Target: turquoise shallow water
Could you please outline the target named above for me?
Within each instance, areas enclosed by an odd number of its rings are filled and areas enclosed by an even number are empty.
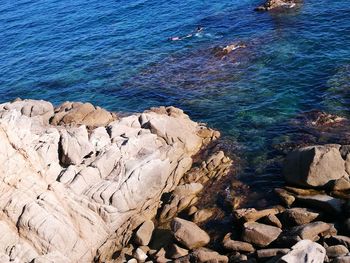
[[[0,7],[0,102],[11,100],[17,97],[49,100],[56,104],[67,100],[88,101],[114,111],[136,112],[156,105],[174,105],[182,108],[195,120],[205,122],[222,132],[225,139],[233,145],[230,149],[245,161],[239,176],[256,190],[271,191],[271,187],[282,183],[278,165],[269,165],[279,156],[274,145],[291,140],[294,134],[301,132],[290,126],[290,120],[305,112],[316,109],[349,116],[350,44],[350,7],[347,0],[305,0],[301,8],[282,13],[257,13],[251,10],[261,2],[257,0],[185,1],[159,1],[149,0],[129,1],[121,0],[91,1],[46,0],[30,1],[4,1]],[[222,46],[243,40],[247,47],[224,59],[216,58],[211,50],[216,46]],[[167,41],[170,36],[182,36],[192,32],[198,24],[204,27],[204,32],[198,36],[179,41]]]

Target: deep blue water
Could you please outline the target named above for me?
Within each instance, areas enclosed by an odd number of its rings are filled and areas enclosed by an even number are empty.
[[[254,188],[265,190],[282,183],[278,169],[268,168],[267,164],[275,158],[275,151],[272,145],[290,140],[293,130],[289,124],[291,119],[309,110],[318,109],[349,116],[350,60],[350,6],[348,0],[305,0],[301,8],[281,13],[257,13],[251,10],[262,2],[258,0],[225,0],[215,1],[203,0],[175,1],[163,0],[113,1],[26,0],[10,1],[2,0],[0,7],[0,101],[4,102],[18,97],[50,100],[57,105],[65,100],[88,101],[114,111],[133,112],[160,105],[174,105],[182,108],[195,120],[205,122],[222,132],[225,139],[232,143],[232,150],[247,162],[239,175]],[[216,58],[211,50],[216,46],[222,46],[241,40],[248,46],[225,59]],[[199,24],[205,28],[201,35],[179,41],[167,41],[170,36],[181,36],[191,33]]]

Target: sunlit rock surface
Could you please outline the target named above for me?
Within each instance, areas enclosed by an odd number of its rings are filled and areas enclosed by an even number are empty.
[[[0,105],[0,214],[0,257],[2,262],[81,262],[102,261],[107,258],[129,240],[132,230],[148,219],[154,217],[159,206],[161,195],[174,189],[187,171],[191,168],[193,155],[197,153],[203,145],[216,138],[218,133],[190,120],[181,110],[171,107],[163,107],[119,119],[113,114],[89,104],[66,104],[56,109],[49,102],[29,100],[19,101]]]

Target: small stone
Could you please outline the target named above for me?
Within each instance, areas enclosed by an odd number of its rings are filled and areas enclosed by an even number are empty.
[[[309,223],[315,219],[319,216],[319,213],[311,212],[304,208],[290,208],[292,209],[287,209],[283,212],[282,217],[285,222],[289,225],[301,225]]]
[[[288,207],[289,207],[294,203],[295,199],[295,197],[290,193],[284,189],[280,188],[276,188],[275,191],[276,193],[279,197],[281,199],[282,203]]]
[[[148,220],[149,221],[145,221],[136,232],[135,236],[135,240],[136,244],[141,245],[139,246],[144,246],[148,245],[151,239],[154,228],[154,224],[152,221]]]
[[[282,228],[282,224],[278,218],[277,219],[276,215],[271,214],[267,216],[262,218],[261,221],[261,222],[269,225],[279,227],[277,228]]]
[[[325,258],[326,254],[325,248],[320,245],[320,244],[313,242],[309,240],[302,240],[297,243],[297,244],[293,246],[291,251],[281,258],[279,262],[282,263],[323,263]]]
[[[198,208],[195,206],[191,206],[189,209],[187,214],[190,216],[194,214],[198,211]]]
[[[195,249],[191,254],[196,260],[196,262],[210,262],[223,263],[227,263],[228,261],[228,257],[226,256],[221,255],[215,251],[205,248],[197,248],[199,249]]]
[[[208,244],[210,240],[210,238],[208,234],[194,223],[180,218],[176,218],[172,221],[171,226],[171,228],[173,232],[175,239],[189,249],[197,248],[202,247]]]
[[[244,224],[244,229],[242,239],[247,242],[255,244],[261,247],[265,247],[278,238],[282,231],[280,228],[254,222],[248,222]]]
[[[230,258],[230,262],[236,263],[245,262],[249,259],[248,258],[247,255],[243,254],[236,253],[236,254],[231,255]]]
[[[332,225],[320,221],[316,221],[318,222],[315,222],[299,226],[295,227],[291,229],[291,233],[298,235],[301,239],[307,239],[312,240],[314,241],[319,239],[318,235],[331,229]]]
[[[242,208],[244,209],[238,209],[234,211],[234,215],[237,220],[242,219],[247,222],[251,222],[256,221],[263,217],[267,216],[271,214],[275,215],[276,214],[280,213],[280,211],[278,208],[274,208],[261,210],[259,211],[253,208],[247,208],[249,209]]]
[[[231,237],[231,232],[224,237],[224,238],[222,243],[224,248],[228,250],[234,251],[247,252],[254,252],[255,250],[253,246],[249,243],[245,242],[232,240],[230,237]]]
[[[134,253],[133,255],[135,259],[136,259],[140,262],[144,262],[147,258],[147,254],[140,248],[137,248]]]
[[[188,255],[188,250],[182,248],[175,244],[172,244],[167,252],[167,257],[174,259],[180,258],[185,256]]]
[[[138,261],[134,258],[133,258],[129,260],[128,259],[127,263],[138,263]]]
[[[287,248],[272,248],[270,249],[261,249],[256,251],[258,259],[259,258],[268,258],[273,257],[277,255],[284,255],[286,254],[291,250]]]
[[[198,224],[199,223],[203,222],[207,220],[213,216],[214,212],[214,210],[212,209],[203,209],[196,212],[193,217],[193,222]]]
[[[326,252],[327,256],[331,258],[343,256],[347,255],[349,252],[349,251],[345,246],[341,245],[333,245],[335,246],[331,246],[327,248],[326,247]]]

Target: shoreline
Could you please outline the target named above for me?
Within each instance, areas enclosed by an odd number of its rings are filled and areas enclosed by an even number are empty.
[[[296,253],[305,255],[319,262],[345,262],[350,259],[350,239],[346,236],[349,232],[346,208],[350,190],[348,146],[332,145],[302,147],[288,154],[285,163],[286,187],[274,189],[280,200],[279,205],[260,210],[253,208],[240,208],[240,198],[249,198],[249,190],[242,184],[233,182],[235,163],[216,145],[221,133],[193,121],[179,109],[172,107],[153,108],[143,113],[121,117],[88,103],[65,103],[55,108],[49,102],[30,100],[16,100],[0,105],[0,119],[2,150],[1,163],[8,168],[2,171],[2,191],[7,191],[1,206],[6,219],[1,226],[4,233],[18,241],[3,240],[0,245],[13,248],[24,247],[25,253],[8,254],[7,250],[0,251],[1,259],[10,262],[10,257],[21,261],[46,262],[124,262],[240,262],[293,262]],[[222,188],[222,182],[235,184],[236,190],[223,197],[217,189]],[[320,124],[333,123],[337,118],[331,115],[321,115]],[[221,202],[221,208],[209,201],[211,197]],[[16,223],[17,229],[11,229],[10,225]]]

